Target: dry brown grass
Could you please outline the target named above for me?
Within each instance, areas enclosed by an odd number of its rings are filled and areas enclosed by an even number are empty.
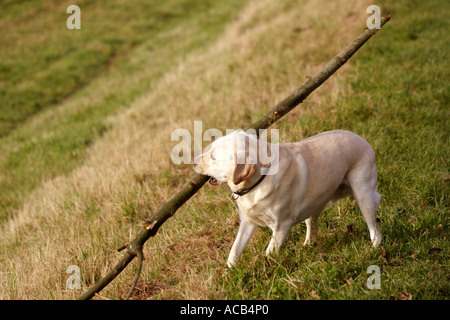
[[[120,256],[115,250],[134,237],[142,219],[158,208],[194,174],[189,166],[176,166],[171,163],[170,152],[175,143],[170,141],[171,132],[179,127],[193,130],[193,120],[203,120],[203,128],[239,128],[255,120],[302,82],[305,76],[314,72],[360,32],[365,20],[366,1],[328,1],[322,0],[291,2],[267,1],[252,1],[229,26],[223,35],[206,50],[186,57],[143,96],[130,105],[125,112],[109,119],[112,129],[92,145],[86,162],[67,176],[46,181],[30,195],[19,213],[2,227],[0,238],[1,248],[0,299],[75,299],[82,291],[65,289],[68,265],[78,265],[81,269],[84,288],[91,285],[109,270]],[[137,299],[204,299],[227,298],[216,280],[227,272],[224,266],[238,223],[234,206],[225,187],[214,189],[207,186],[183,207],[146,246],[144,252],[146,258],[141,280],[133,297]],[[279,123],[281,141],[302,139],[302,124],[299,120],[303,113],[312,113],[318,117],[324,116],[328,103],[350,89],[341,81],[344,73],[352,69],[350,62],[311,96],[301,107]],[[98,296],[124,299],[135,270],[134,263]]]

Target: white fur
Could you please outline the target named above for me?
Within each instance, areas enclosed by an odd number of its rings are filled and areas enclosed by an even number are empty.
[[[265,254],[277,252],[294,224],[305,220],[307,228],[306,238],[304,244],[310,244],[312,235],[317,231],[318,219],[321,211],[346,196],[353,196],[357,201],[368,227],[372,243],[375,248],[380,244],[382,236],[376,222],[376,214],[381,197],[376,188],[377,177],[374,152],[369,144],[360,136],[348,131],[337,130],[322,133],[299,142],[279,144],[272,152],[269,175],[249,193],[238,198],[237,202],[241,222],[237,236],[228,258],[228,267],[234,265],[258,226],[268,226],[274,232]],[[260,178],[263,167],[258,160],[252,159],[256,169],[252,175],[237,185],[233,183],[233,176],[237,167],[236,159],[241,158],[239,154],[248,154],[244,148],[243,140],[256,142],[259,147],[267,147],[266,142],[259,140],[254,136],[239,131],[215,140],[201,156],[195,158],[193,162],[195,171],[215,178],[219,184],[227,182],[232,191],[249,188]],[[250,157],[255,153],[250,152]]]

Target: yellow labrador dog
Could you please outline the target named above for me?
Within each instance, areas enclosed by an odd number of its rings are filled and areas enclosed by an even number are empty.
[[[305,221],[307,228],[305,245],[310,243],[311,237],[317,230],[319,214],[322,210],[346,196],[353,196],[357,201],[368,227],[372,243],[375,248],[380,244],[382,237],[376,222],[376,214],[381,197],[377,190],[377,176],[374,151],[367,141],[353,132],[337,130],[322,133],[296,143],[271,144],[241,131],[237,131],[217,139],[205,149],[203,154],[194,158],[194,171],[211,177],[210,183],[214,185],[227,183],[236,197],[241,222],[237,236],[229,255],[227,263],[229,267],[234,265],[258,226],[268,226],[273,232],[273,236],[265,254],[277,252],[294,224]],[[260,156],[267,153],[266,160]]]

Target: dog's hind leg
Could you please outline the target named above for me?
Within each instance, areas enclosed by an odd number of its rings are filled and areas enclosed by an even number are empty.
[[[382,240],[382,236],[376,221],[376,215],[379,205],[382,196],[377,191],[376,180],[377,182],[377,176],[375,166],[369,170],[353,173],[348,177],[352,188],[353,196],[357,201],[364,218],[369,230],[371,240],[374,247],[378,247]]]
[[[271,227],[272,231],[273,231],[273,235],[269,244],[269,245],[266,250],[266,255],[269,255],[273,253],[273,252],[278,253],[279,250],[282,244],[283,244],[289,233],[293,222],[287,221],[282,222],[284,223],[280,223],[273,227]]]
[[[311,242],[311,238],[317,233],[318,229],[318,220],[320,213],[320,212],[313,214],[312,216],[305,220],[306,227],[307,227],[305,240],[303,244],[304,245],[309,245]]]
[[[378,247],[382,240],[382,236],[377,224],[376,219],[376,215],[378,208],[379,203],[381,199],[381,195],[377,191],[372,189],[373,190],[359,191],[355,191],[355,197],[368,227],[370,235],[371,240],[374,247]]]

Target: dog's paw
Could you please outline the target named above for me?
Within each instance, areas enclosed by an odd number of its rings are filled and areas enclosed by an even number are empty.
[[[231,269],[235,267],[236,266],[236,262],[232,260],[228,260],[227,263],[228,268]]]

